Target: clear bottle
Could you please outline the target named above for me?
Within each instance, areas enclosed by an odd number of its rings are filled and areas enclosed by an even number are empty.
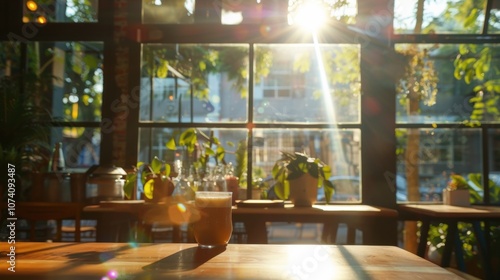
[[[211,170],[213,169],[207,167],[207,171],[202,180],[202,186],[201,184],[202,190],[203,191],[217,191],[217,188],[214,174],[214,170]]]
[[[174,190],[172,194],[173,197],[177,197],[177,198],[181,197],[185,197],[187,194],[187,190],[189,187],[187,179],[183,168],[182,167],[182,163],[179,162],[181,161],[177,161],[173,164],[175,164],[175,171],[177,175],[173,180],[174,186]]]
[[[201,185],[201,180],[198,173],[196,172],[196,168],[193,166],[191,166],[189,172],[187,179],[189,187],[191,188],[193,192],[199,191],[198,190]]]
[[[64,155],[61,142],[57,142],[54,146],[51,159],[49,163],[49,172],[59,172],[64,170],[65,168],[65,162]]]
[[[226,167],[226,173],[225,175],[227,187],[228,191],[232,192],[232,200],[233,206],[239,198],[239,183],[238,179],[234,174],[234,169],[231,162],[230,161]]]
[[[216,189],[216,191],[227,192],[228,189],[227,186],[226,178],[225,173],[225,169],[224,165],[220,164],[215,167],[214,178]]]

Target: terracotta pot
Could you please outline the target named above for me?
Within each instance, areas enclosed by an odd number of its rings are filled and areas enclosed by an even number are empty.
[[[296,179],[289,180],[290,186],[290,199],[295,207],[310,207],[316,202],[318,189],[318,178],[315,178],[308,174],[305,174]]]

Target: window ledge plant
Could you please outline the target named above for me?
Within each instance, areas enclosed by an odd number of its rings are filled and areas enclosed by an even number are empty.
[[[317,158],[311,157],[304,153],[296,152],[292,153],[281,151],[281,158],[276,161],[273,167],[272,173],[273,177],[276,181],[274,188],[276,195],[281,199],[288,199],[290,195],[290,181],[300,178],[302,175],[307,174],[317,180],[317,188],[324,187],[325,192],[326,202],[328,203],[334,192],[333,184],[328,179],[331,174],[331,168],[326,164]]]
[[[443,204],[449,205],[460,206],[470,206],[470,198],[469,187],[467,182],[463,176],[455,174],[450,175],[450,180],[447,185],[447,186],[443,192]]]
[[[168,196],[172,195],[174,188],[173,184],[169,177],[171,169],[170,165],[161,160],[155,156],[151,162],[152,163],[138,162],[136,169],[136,172],[128,173],[124,187],[124,194],[127,199],[133,199],[133,193],[136,189],[139,178],[142,185],[142,191],[145,199],[155,201],[153,202],[158,202]]]

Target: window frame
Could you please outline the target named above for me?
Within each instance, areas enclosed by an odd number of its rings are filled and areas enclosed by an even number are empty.
[[[398,128],[431,128],[433,124],[401,124],[395,122],[395,102],[386,102],[387,98],[394,99],[395,91],[389,86],[381,84],[380,80],[395,80],[394,74],[398,71],[392,68],[385,71],[379,71],[379,63],[374,57],[393,56],[394,44],[401,43],[474,43],[478,44],[500,42],[500,34],[488,34],[489,10],[493,1],[488,2],[482,34],[392,34],[392,14],[387,14],[394,2],[390,0],[358,0],[358,22],[356,26],[336,25],[328,26],[322,37],[322,42],[334,44],[361,44],[361,124],[338,124],[338,128],[350,128],[361,129],[361,159],[362,181],[366,183],[362,189],[363,203],[391,207],[396,205],[395,192],[388,187],[387,176],[396,172],[395,141],[394,131]],[[294,30],[284,22],[277,21],[266,23],[231,25],[223,25],[211,23],[177,24],[141,24],[142,1],[129,1],[119,7],[114,5],[113,1],[99,0],[98,11],[98,23],[48,23],[42,26],[36,26],[32,23],[22,24],[22,0],[4,2],[4,8],[0,13],[4,23],[0,25],[0,40],[39,41],[99,41],[104,43],[104,65],[115,65],[117,61],[116,50],[126,47],[128,65],[130,70],[127,74],[130,84],[127,94],[133,94],[134,87],[140,85],[140,56],[142,43],[244,43],[250,45],[250,61],[254,58],[253,48],[255,44],[263,43],[311,43],[311,37],[296,37],[294,42],[289,40],[294,34]],[[115,82],[116,69],[107,66],[104,71],[104,82],[101,123],[65,123],[53,122],[52,126],[78,126],[101,127],[102,132],[100,164],[114,164],[128,168],[136,164],[139,127],[160,127],[166,124],[145,123],[139,125],[139,109],[132,103],[125,104],[126,112],[113,110],[114,102],[122,100],[123,96]],[[483,185],[487,186],[488,170],[488,129],[500,129],[500,124],[482,124]],[[253,119],[253,85],[249,83],[248,123],[242,125],[249,130],[249,143],[253,143],[252,128],[276,128],[276,124],[255,123]],[[126,128],[123,132],[126,140],[125,151],[116,151],[117,132],[115,126],[117,119],[121,125],[126,121]],[[282,124],[288,128],[328,128],[329,124]],[[168,123],[169,127],[209,127],[213,125],[202,123]],[[240,128],[241,124],[219,123],[217,128]],[[267,24],[269,32],[262,34],[262,24]],[[489,192],[485,191],[484,203],[489,204]],[[469,129],[463,125],[451,124],[456,129]],[[117,162],[115,153],[125,153]],[[373,112],[372,104],[377,104],[379,112]],[[448,128],[450,124],[438,123],[439,127]],[[252,150],[250,145],[248,158],[252,159]],[[253,65],[250,64],[249,73],[253,73]],[[251,159],[247,168],[252,169]],[[120,31],[117,27],[125,28]],[[119,14],[120,18],[114,18]],[[373,35],[374,26],[376,31]]]

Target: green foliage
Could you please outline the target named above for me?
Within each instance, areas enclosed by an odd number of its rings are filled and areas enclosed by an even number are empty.
[[[248,48],[244,47],[211,45],[177,44],[171,44],[167,45],[146,45],[144,49],[143,67],[142,70],[144,76],[166,78],[170,73],[169,69],[173,69],[182,75],[185,81],[189,82],[192,86],[193,92],[193,96],[201,100],[208,100],[210,92],[208,86],[207,76],[211,73],[226,73],[229,80],[233,81],[233,85],[240,93],[241,98],[246,98],[248,94]],[[272,57],[268,48],[257,48],[255,54],[256,65],[255,68],[256,71],[255,76],[257,80],[261,77],[267,76],[272,63]]]
[[[46,171],[48,160],[50,149],[48,142],[49,128],[48,123],[51,119],[50,112],[46,109],[44,96],[42,93],[42,85],[52,83],[52,76],[44,75],[36,75],[29,65],[28,70],[21,75],[20,62],[15,60],[19,54],[19,46],[15,43],[7,43],[0,44],[0,55],[2,59],[0,62],[0,66],[8,72],[11,72],[12,76],[0,76],[0,162],[3,166],[7,166],[7,163],[15,164],[18,176],[24,171]],[[4,59],[9,60],[11,64],[5,64],[1,65]],[[6,178],[4,173],[1,177]],[[1,181],[6,182],[6,179]]]
[[[272,52],[269,48],[261,46],[260,46],[256,48],[255,49],[255,72],[256,72],[254,77],[255,81],[256,84],[260,83],[262,77],[267,77],[270,71],[270,69],[273,63],[273,59]]]
[[[131,199],[137,179],[137,175],[138,174],[129,172],[126,177],[124,186],[123,188],[125,197],[128,199]]]
[[[482,26],[482,21],[479,17],[484,16],[484,9],[486,6],[486,0],[462,0],[460,1],[447,1],[447,7],[444,12],[444,14],[433,20],[433,24],[426,28],[427,31],[434,30],[438,29],[440,26],[451,25],[462,25],[464,32],[474,34],[480,33]]]
[[[184,147],[190,154],[196,151],[198,152],[197,156],[197,160],[193,163],[196,168],[200,168],[204,172],[208,171],[207,170],[208,163],[211,157],[215,160],[215,164],[218,165],[219,163],[226,164],[225,157],[226,152],[224,147],[218,138],[213,135],[213,131],[210,132],[210,135],[207,135],[200,130],[193,128],[188,128],[182,132],[177,136],[172,137],[166,144],[167,149],[176,151],[178,146]],[[234,146],[232,142],[227,142],[227,146]]]
[[[476,255],[477,240],[473,233],[472,224],[459,222],[458,225],[459,234],[463,245],[464,252],[466,259],[470,259]],[[438,252],[442,253],[446,239],[447,225],[445,224],[440,224],[436,225],[431,225],[429,232],[428,241],[437,248]],[[500,252],[498,244],[500,244],[500,227],[493,223],[490,226],[491,249],[493,247],[492,256],[500,257]],[[457,175],[453,178],[462,184],[467,184],[471,197],[471,204],[482,203],[483,200],[481,194],[475,189],[468,186],[467,181],[461,176]],[[495,204],[500,203],[500,186],[496,185],[493,180],[489,180],[490,198],[490,203]],[[482,184],[482,177],[480,173],[471,173],[466,176],[470,181],[484,191]],[[484,228],[484,224],[480,225]]]
[[[318,179],[318,187],[325,187],[325,193],[327,204],[334,192],[334,186],[328,179],[331,175],[331,168],[319,159],[310,157],[306,154],[297,152],[292,153],[281,151],[282,157],[278,160],[275,163],[272,170],[272,176],[277,181],[274,189],[278,197],[282,199],[287,199],[290,191],[289,180],[296,179],[307,173],[313,177]]]
[[[469,189],[469,186],[467,182],[463,176],[457,174],[454,174],[450,175],[450,180],[448,183],[447,188],[451,190],[464,189]]]
[[[235,152],[235,160],[236,158],[234,174],[238,178],[240,186],[244,184],[246,187],[246,178],[244,178],[243,174],[247,172],[248,160],[248,156],[247,145],[246,140],[241,140],[238,144],[237,148]]]
[[[490,203],[495,204],[496,204],[500,203],[500,186],[490,179],[488,182],[489,189],[490,193]],[[481,173],[469,173],[468,176],[469,180],[474,184],[484,191],[484,188],[482,182],[482,177]],[[480,194],[474,189],[470,188],[471,198],[471,203],[481,203],[483,199],[482,198]]]
[[[138,179],[138,175],[140,175],[140,179],[144,189],[144,193],[147,198],[151,199],[153,198],[154,182],[153,177],[159,177],[164,181],[170,175],[171,171],[171,166],[164,161],[159,159],[158,157],[154,157],[151,163],[138,162],[136,168],[136,172],[127,174],[126,179],[123,190],[126,198],[131,199],[133,191]]]
[[[460,238],[463,248],[464,256],[466,260],[472,259],[477,253],[475,252],[476,248],[477,240],[474,234],[473,235],[472,225],[468,223],[460,222],[457,225]],[[446,236],[448,228],[447,224],[439,224],[435,225],[431,225],[429,231],[428,240],[432,245],[436,247],[437,250],[442,256],[444,248],[444,245],[446,241]]]
[[[474,88],[475,96],[468,100],[472,103],[473,109],[470,118],[472,122],[490,121],[495,120],[500,120],[500,113],[498,109],[499,104],[500,82],[499,68],[492,62],[492,57],[495,50],[487,46],[481,46],[470,44],[462,44],[459,49],[459,53],[454,62],[455,70],[454,75],[457,80],[463,80],[467,84],[473,83],[477,84]]]
[[[434,63],[429,57],[428,49],[425,48],[420,50],[415,45],[410,45],[404,49],[400,49],[397,51],[407,57],[408,63],[405,68],[405,72],[396,87],[396,91],[400,98],[400,102],[404,105],[411,99],[418,101],[422,101],[424,105],[433,106],[436,102],[436,97],[438,89],[438,76],[435,70]]]

